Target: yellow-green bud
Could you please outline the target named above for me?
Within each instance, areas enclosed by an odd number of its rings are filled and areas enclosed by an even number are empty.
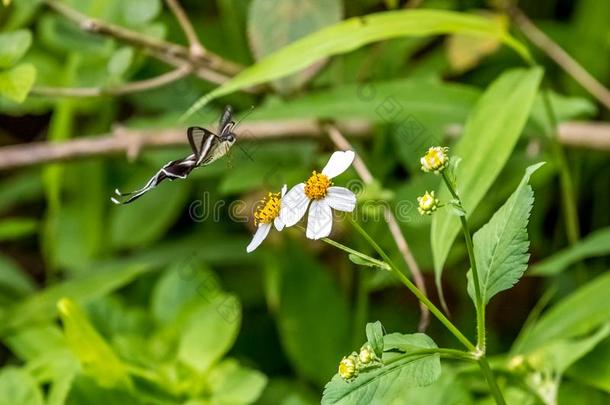
[[[364,346],[363,346],[360,351],[358,356],[361,363],[366,365],[370,363],[375,360],[375,354],[372,348],[368,344]]]
[[[438,208],[439,200],[435,198],[434,191],[430,192],[426,191],[426,193],[422,196],[417,198],[418,204],[418,210],[421,215],[430,215]]]
[[[435,146],[437,147],[430,147],[424,156],[420,160],[421,165],[421,169],[426,172],[432,172],[438,174],[444,170],[447,166],[449,161],[449,154],[448,156],[449,148],[445,147]]]

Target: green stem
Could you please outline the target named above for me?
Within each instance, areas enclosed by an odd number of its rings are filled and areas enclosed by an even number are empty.
[[[497,405],[506,405],[503,395],[495,379],[492,371],[486,358],[482,356],[478,361],[481,370],[487,382],[490,389],[490,392],[495,401]]]
[[[389,271],[391,270],[390,266],[386,263],[378,260],[360,252],[342,244],[333,240],[329,238],[322,238],[321,240],[326,243],[346,252],[352,254],[372,263],[373,263],[379,267]]]
[[[463,360],[473,362],[479,361],[474,357],[472,353],[454,349],[442,348],[431,348],[429,349],[425,349],[417,350],[394,357],[391,359],[384,362],[385,367],[386,366],[409,357],[426,355],[433,354],[439,354],[441,357],[446,358]]]
[[[482,298],[480,283],[474,252],[474,246],[470,230],[465,215],[460,215],[460,220],[465,240],[472,272],[472,276],[475,292],[475,300],[477,316],[477,347],[485,354],[486,346],[485,307]],[[447,174],[444,170],[442,174],[443,179],[447,187],[454,198],[459,201],[460,206],[463,208],[461,200]]]
[[[569,243],[572,245],[576,243],[580,237],[579,232],[579,223],[574,190],[573,182],[565,154],[563,148],[557,138],[557,132],[558,124],[549,95],[549,91],[546,87],[542,92],[543,103],[548,117],[551,128],[549,135],[552,154],[559,168],[559,174],[563,207],[563,215],[566,227],[566,231]]]
[[[385,252],[363,228],[358,223],[354,221],[352,216],[347,217],[352,225],[390,267],[393,271],[393,272],[403,283],[430,311],[469,351],[476,351],[476,347],[470,342],[452,322],[447,319],[444,315],[409,279],[393,262]]]

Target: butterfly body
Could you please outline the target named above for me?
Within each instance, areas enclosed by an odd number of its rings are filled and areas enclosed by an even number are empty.
[[[127,204],[132,202],[154,188],[161,182],[166,179],[172,181],[176,179],[185,179],[195,168],[208,165],[226,155],[236,141],[236,135],[232,132],[236,124],[232,120],[232,110],[230,106],[226,106],[219,123],[219,133],[218,135],[204,128],[198,127],[190,127],[187,131],[187,137],[193,153],[182,159],[174,160],[167,163],[153,176],[143,188],[130,193],[121,193],[118,189],[114,191],[117,196],[111,197],[111,201],[116,204]],[[118,200],[122,197],[127,197],[124,201]]]

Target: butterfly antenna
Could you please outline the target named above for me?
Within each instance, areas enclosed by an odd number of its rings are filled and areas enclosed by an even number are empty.
[[[234,127],[235,130],[238,126],[245,118],[251,114],[254,109],[254,108],[253,104],[248,111],[238,120]]]
[[[253,162],[254,162],[254,159],[253,158],[241,144],[239,141],[236,141],[237,146],[241,149],[241,150],[248,158],[250,160]]]

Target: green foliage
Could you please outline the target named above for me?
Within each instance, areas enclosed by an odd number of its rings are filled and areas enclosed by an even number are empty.
[[[437,10],[406,10],[380,13],[369,15],[364,18],[358,17],[349,19],[317,32],[291,44],[272,54],[240,73],[232,79],[200,99],[186,112],[185,119],[214,99],[241,89],[259,84],[291,74],[307,67],[323,58],[351,51],[369,43],[404,36],[423,36],[456,32],[477,36],[488,36],[499,39],[519,53],[526,59],[530,57],[526,49],[506,32],[502,26],[482,17]]]
[[[396,333],[383,336],[383,363],[380,367],[361,372],[355,380],[346,382],[337,373],[325,387],[322,404],[366,404],[374,401],[387,402],[397,398],[402,398],[404,392],[410,388],[429,385],[439,378],[441,372],[440,359],[438,355],[426,350],[436,348],[436,344],[426,335],[421,333],[408,335]]]
[[[527,168],[524,176],[519,185],[503,206],[498,209],[489,222],[474,234],[473,241],[483,305],[487,305],[490,299],[499,292],[511,288],[521,277],[526,270],[529,257],[528,251],[529,243],[527,232],[527,226],[534,201],[534,194],[532,188],[528,184],[530,176],[545,163],[540,163]],[[474,288],[472,270],[468,271],[468,292],[476,303]]]
[[[524,70],[520,69],[505,73],[492,84],[478,101],[467,121],[463,136],[450,153],[462,159],[458,167],[456,175],[459,180],[458,192],[461,196],[464,208],[470,216],[484,197],[505,164],[520,135],[533,103],[542,75],[541,69]],[[432,218],[431,240],[436,282],[439,287],[444,264],[454,240],[460,229],[459,219],[447,210],[440,210]],[[437,195],[441,201],[450,200],[449,192],[443,188]]]
[[[19,405],[40,405],[44,404],[42,393],[30,375],[24,370],[12,367],[8,367],[0,371],[0,403]]]
[[[19,30],[11,32],[5,32],[0,34],[0,68],[9,68],[16,64],[23,56],[30,47],[32,40],[32,36],[30,32],[26,30]]]

